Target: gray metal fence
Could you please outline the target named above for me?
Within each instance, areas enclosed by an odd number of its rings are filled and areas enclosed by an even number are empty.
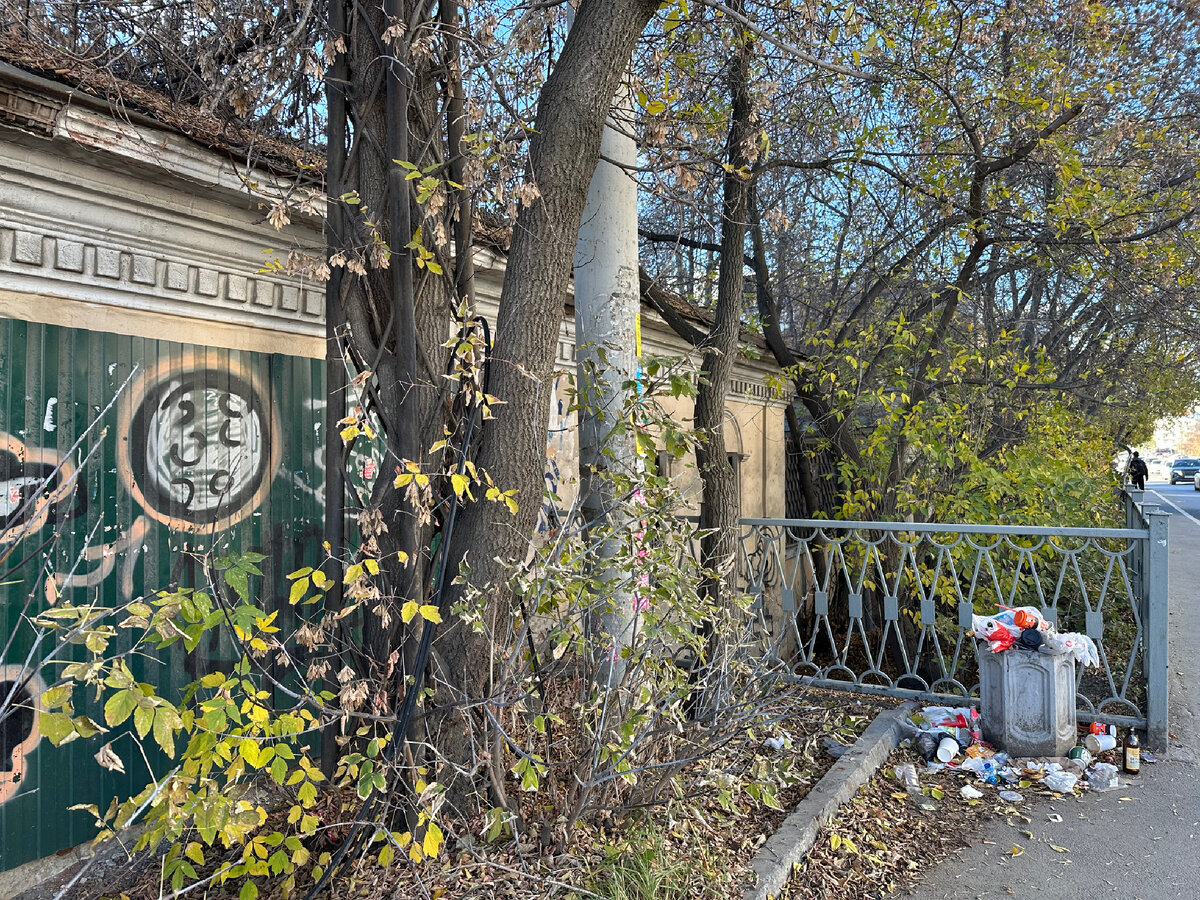
[[[1077,668],[1077,707],[1080,721],[1098,720],[1146,729],[1151,746],[1165,746],[1167,727],[1167,515],[1134,492],[1126,497],[1126,529],[1054,528],[787,519],[742,519],[740,572],[743,586],[750,594],[766,649],[810,683],[829,688],[946,702],[979,696],[975,641],[970,635],[973,614],[996,613],[998,605],[1035,607],[1061,631],[1080,631],[1095,640],[1102,665],[1097,669]]]

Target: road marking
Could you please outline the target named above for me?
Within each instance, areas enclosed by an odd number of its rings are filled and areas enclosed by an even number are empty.
[[[1194,524],[1200,527],[1200,520],[1185,511],[1180,507],[1165,497],[1157,491],[1147,491],[1147,493],[1152,493],[1159,498],[1162,502],[1176,511]]]

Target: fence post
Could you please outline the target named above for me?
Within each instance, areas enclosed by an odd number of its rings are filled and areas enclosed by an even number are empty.
[[[1145,527],[1140,508],[1145,493],[1127,485],[1123,491],[1125,502],[1125,527],[1129,529],[1139,529]],[[1144,546],[1142,541],[1135,541],[1130,561],[1131,575],[1136,596],[1145,597],[1144,569],[1145,571]]]
[[[1147,544],[1145,580],[1148,589],[1146,593],[1144,624],[1146,639],[1146,651],[1144,663],[1146,685],[1147,743],[1155,749],[1166,750],[1168,735],[1168,532],[1169,514],[1154,506],[1147,505],[1141,508],[1150,532]]]

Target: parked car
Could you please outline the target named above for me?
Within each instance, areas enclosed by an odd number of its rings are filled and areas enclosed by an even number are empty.
[[[1169,475],[1169,483],[1174,486],[1177,482],[1192,479],[1200,472],[1200,459],[1188,457],[1180,457],[1175,460],[1171,467]]]

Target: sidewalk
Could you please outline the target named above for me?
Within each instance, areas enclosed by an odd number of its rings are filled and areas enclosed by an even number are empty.
[[[1196,667],[1200,659],[1200,611],[1195,600],[1200,589],[1200,527],[1179,514],[1170,520],[1170,567],[1169,572],[1170,748],[1155,765],[1143,764],[1141,776],[1124,776],[1122,788],[1047,805],[1038,803],[1033,823],[1013,828],[1002,819],[993,822],[967,849],[935,866],[907,896],[919,900],[988,900],[992,898],[1045,896],[1070,900],[1114,896],[1140,900],[1200,897],[1200,696]],[[1025,848],[1020,857],[1009,856],[1014,844]],[[1049,822],[1051,812],[1062,816],[1062,823]],[[1035,833],[1032,841],[1022,833],[1023,828]]]

